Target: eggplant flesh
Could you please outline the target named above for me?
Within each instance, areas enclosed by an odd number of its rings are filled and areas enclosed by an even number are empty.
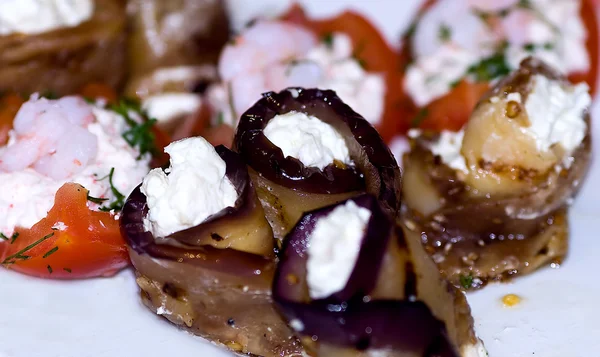
[[[396,215],[400,208],[401,174],[395,159],[375,129],[361,116],[340,100],[333,91],[314,89],[290,88],[277,93],[271,92],[263,94],[263,98],[242,115],[234,139],[234,150],[240,153],[251,169],[251,176],[255,183],[259,198],[264,207],[277,239],[282,239],[296,223],[303,212],[326,206],[364,192],[372,193],[392,215]],[[349,149],[354,165],[343,166],[331,164],[322,170],[312,167],[306,167],[297,159],[290,157],[284,157],[282,151],[267,139],[263,132],[269,121],[278,115],[288,113],[293,111],[302,112],[315,117],[329,124],[342,135]]]
[[[140,288],[143,302],[152,311],[161,315],[173,323],[193,333],[224,345],[233,351],[268,357],[299,355],[303,348],[293,336],[292,332],[273,307],[271,296],[271,287],[275,265],[274,238],[261,206],[258,201],[246,167],[240,156],[220,145],[216,151],[226,163],[226,173],[239,195],[234,207],[227,207],[198,225],[163,238],[157,239],[144,229],[144,218],[147,214],[146,198],[137,187],[128,198],[122,211],[121,229],[129,248],[131,260],[138,274],[137,282]]]
[[[466,175],[450,167],[428,149],[435,136],[424,135],[412,141],[411,151],[404,156],[404,179],[402,221],[407,236],[419,237],[442,271],[456,286],[464,289],[477,288],[492,280],[501,280],[517,275],[530,273],[547,264],[560,263],[567,253],[568,243],[567,207],[577,193],[587,173],[591,160],[590,114],[586,111],[582,114],[587,127],[584,139],[566,160],[562,160],[560,151],[555,150],[545,154],[545,161],[535,162],[540,166],[530,169],[515,167],[502,171],[495,171],[483,164]],[[498,102],[503,105],[508,93],[518,93],[524,101],[531,89],[533,75],[541,75],[568,86],[567,81],[541,62],[530,58],[523,61],[520,69],[501,81],[482,98],[466,127],[462,150],[469,165],[476,161],[477,154],[471,149],[480,145],[492,146],[487,135],[476,136],[475,128],[487,130],[481,116],[497,115],[494,126],[506,128],[515,124],[509,114],[511,108],[497,110]],[[494,185],[485,184],[485,176],[493,177]],[[507,148],[517,144],[513,142],[498,142]],[[516,118],[522,114],[522,108],[513,109]],[[515,155],[515,160],[526,160]],[[508,135],[500,131],[497,136]]]
[[[336,205],[306,213],[286,238],[275,275],[273,297],[277,307],[296,332],[309,354],[316,356],[420,356],[459,356],[459,351],[478,342],[473,330],[473,321],[464,295],[444,279],[418,239],[413,236],[405,237],[402,231],[381,207],[373,196],[363,195],[351,199],[359,206],[369,209],[372,213],[363,238],[356,264],[344,289],[322,299],[310,299],[307,277],[306,264],[308,259],[307,246],[317,221],[333,210]]]
[[[119,90],[124,83],[126,72],[126,13],[124,2],[120,0],[95,1],[95,7],[92,18],[75,27],[58,29],[39,34],[30,35],[14,34],[0,37],[0,91],[10,91],[26,95],[36,92],[51,93],[59,96],[77,93],[82,86],[91,82],[101,82]]]

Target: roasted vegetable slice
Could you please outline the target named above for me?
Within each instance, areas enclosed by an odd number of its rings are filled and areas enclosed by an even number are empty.
[[[386,209],[394,214],[398,211],[400,203],[400,172],[397,164],[389,149],[377,132],[366,120],[341,101],[333,91],[313,89],[292,88],[277,93],[269,92],[241,117],[234,140],[235,148],[249,165],[251,175],[256,184],[259,197],[277,238],[282,238],[293,226],[304,212],[331,204],[365,191],[376,195]],[[263,130],[274,117],[292,112],[298,112],[313,116],[330,125],[342,136],[349,150],[353,165],[331,164],[322,169],[315,167],[307,167],[299,160],[293,157],[287,156],[264,135]]]
[[[300,337],[308,352],[315,356],[386,356],[459,356],[458,351],[474,348],[483,348],[474,335],[469,308],[463,295],[442,279],[435,265],[425,252],[418,238],[407,239],[382,208],[374,196],[366,194],[305,214],[286,238],[279,265],[275,277],[273,292],[274,301],[290,325]],[[356,230],[331,232],[331,238],[318,232],[342,214],[341,224],[346,224],[367,212],[368,217],[359,233],[359,240],[346,241]],[[351,272],[343,285],[336,284],[349,260]],[[349,249],[357,249],[355,258],[340,259],[340,255],[346,255]],[[313,249],[314,244],[322,248],[320,240],[329,240],[327,249]],[[339,271],[327,269],[330,264],[336,265]],[[322,294],[323,284],[330,290]],[[349,209],[356,213],[356,218],[348,213]],[[330,261],[320,259],[324,253]],[[329,272],[329,276],[317,277]]]
[[[145,196],[138,187],[127,200],[122,212],[121,230],[128,244],[132,262],[138,273],[138,284],[142,291],[142,300],[152,310],[193,333],[225,345],[234,351],[272,357],[293,355],[302,350],[291,332],[273,308],[270,291],[274,269],[274,241],[271,229],[267,222],[244,163],[238,155],[221,146],[215,149],[226,164],[226,176],[231,181],[239,195],[234,207],[228,207],[208,218],[198,225],[158,239],[144,228],[144,222],[148,209]]]
[[[535,59],[527,59],[522,63],[521,68],[499,83],[482,98],[466,126],[459,133],[423,134],[413,142],[413,149],[405,158],[404,194],[405,202],[404,222],[408,235],[422,236],[427,248],[441,268],[457,286],[468,288],[480,286],[488,280],[501,279],[512,275],[529,273],[546,264],[561,261],[567,250],[568,226],[566,216],[566,208],[577,192],[590,164],[591,137],[588,109],[590,98],[585,84],[574,86],[546,65]],[[444,137],[458,138],[457,146],[445,152],[437,152]],[[470,284],[460,284],[464,277],[469,277]]]

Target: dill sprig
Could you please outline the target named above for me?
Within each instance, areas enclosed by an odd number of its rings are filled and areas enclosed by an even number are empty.
[[[101,204],[108,200],[108,198],[101,198],[90,196],[88,192],[87,199],[89,201],[97,204]]]
[[[113,185],[114,166],[110,171],[108,175],[98,180],[103,180],[108,178],[109,183],[112,194],[115,196],[115,200],[107,206],[103,206],[98,209],[101,211],[109,211],[113,210],[117,211],[121,210],[124,204],[126,197]]]
[[[111,105],[110,108],[118,114],[122,116],[130,128],[122,134],[123,138],[127,141],[130,146],[137,147],[140,153],[137,159],[141,159],[145,154],[149,153],[153,155],[157,154],[157,149],[155,143],[155,136],[152,130],[153,125],[158,121],[152,118],[139,122],[131,117],[131,112],[137,113],[139,115],[143,118],[147,118],[147,114],[142,110],[139,102],[128,98],[123,98],[116,104]]]
[[[58,246],[56,246],[50,250],[43,255],[42,258],[46,258],[54,253],[59,249]]]
[[[11,237],[8,237],[2,233],[0,233],[0,239],[7,241],[10,240],[10,244],[14,243],[14,241],[18,238],[19,234],[18,232],[14,232]]]
[[[54,231],[24,248],[16,253],[13,254],[4,259],[1,264],[5,265],[8,264],[13,264],[18,260],[26,260],[32,257],[23,254],[50,238],[54,235]]]

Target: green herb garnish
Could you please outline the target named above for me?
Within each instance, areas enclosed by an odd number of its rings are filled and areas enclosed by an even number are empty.
[[[97,204],[101,204],[108,200],[108,198],[99,198],[88,195],[90,194],[88,192],[87,199],[89,201]]]
[[[332,49],[333,47],[333,42],[334,38],[333,37],[333,33],[330,32],[330,33],[325,34],[322,39],[322,42],[326,45],[328,49]]]
[[[7,240],[9,240],[9,237],[8,237],[2,233],[0,233],[0,239]]]
[[[415,128],[420,126],[422,122],[426,119],[429,113],[427,108],[422,108],[412,120],[411,123],[411,127]]]
[[[63,268],[63,270],[69,273],[72,273],[72,270],[69,268]]]
[[[550,42],[548,42],[544,44],[543,47],[546,50],[552,50],[554,48],[554,44]]]
[[[46,258],[54,253],[58,250],[58,246],[56,246],[50,250],[43,255],[42,258]]]
[[[113,183],[114,167],[112,167],[108,175],[98,180],[102,180],[108,178],[112,194],[117,198],[111,203],[107,206],[102,206],[98,210],[107,212],[113,210],[118,211],[122,209],[126,197],[121,193],[116,188]]]
[[[47,265],[48,272],[51,274],[53,273],[53,270],[51,266],[49,265]]]
[[[58,99],[59,97],[57,93],[52,90],[45,90],[40,96],[44,98],[51,99]]]
[[[534,51],[536,47],[535,44],[531,43],[528,43],[523,46],[523,49],[529,52],[533,52]]]
[[[15,232],[11,237],[10,245],[11,243],[12,245],[19,236],[19,233],[17,232]]]
[[[446,42],[450,40],[451,38],[451,30],[447,25],[443,24],[440,27],[438,35],[439,40],[443,42]]]
[[[110,106],[111,109],[123,117],[130,128],[122,135],[131,147],[137,147],[140,153],[137,159],[141,159],[146,153],[155,154],[158,152],[155,144],[155,136],[152,130],[153,125],[158,121],[152,118],[138,122],[131,117],[131,112],[137,113],[139,115],[143,118],[148,117],[142,110],[139,102],[125,98],[120,100],[117,104]]]
[[[54,235],[54,231],[33,243],[29,245],[23,249],[14,254],[7,257],[1,264],[5,265],[6,264],[12,264],[16,262],[16,260],[26,260],[30,258],[30,256],[23,254],[50,238]]]
[[[459,278],[460,285],[465,289],[468,289],[472,287],[473,283],[473,276],[469,274],[470,275],[461,275]]]
[[[506,60],[504,53],[498,53],[483,59],[479,62],[469,67],[467,71],[467,75],[471,75],[476,81],[489,81],[502,76],[509,74],[511,70]]]

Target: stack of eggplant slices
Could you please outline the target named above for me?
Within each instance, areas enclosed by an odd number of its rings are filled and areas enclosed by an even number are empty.
[[[314,20],[296,5],[279,17],[259,17],[232,37],[222,1],[176,2],[170,5],[158,0],[45,1],[0,2],[0,166],[0,262],[9,270],[48,279],[108,278],[132,264],[143,304],[174,325],[244,355],[270,357],[484,357],[488,355],[476,332],[464,292],[533,272],[563,259],[568,249],[568,209],[591,163],[590,108],[597,72],[597,29],[591,0],[428,1],[416,15],[399,51],[393,50],[365,17],[349,10],[333,18]],[[10,12],[23,21],[8,21]]]

